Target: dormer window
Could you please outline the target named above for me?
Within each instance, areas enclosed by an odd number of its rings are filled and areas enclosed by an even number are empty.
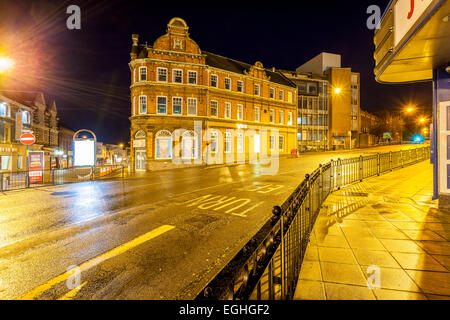
[[[175,38],[173,42],[173,49],[178,50],[182,50],[183,48],[183,41],[181,39],[177,38]]]

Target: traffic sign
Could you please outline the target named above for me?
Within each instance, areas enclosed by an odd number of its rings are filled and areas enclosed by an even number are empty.
[[[25,145],[33,145],[31,144],[35,143],[36,139],[34,135],[30,133],[25,133],[20,136],[20,142]]]

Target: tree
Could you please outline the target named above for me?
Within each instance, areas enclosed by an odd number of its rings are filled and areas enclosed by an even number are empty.
[[[378,120],[370,129],[370,133],[376,136],[380,139],[382,139],[384,133],[391,133],[393,140],[400,140],[403,138],[403,134],[405,123],[400,114],[389,110],[383,110],[376,113]]]

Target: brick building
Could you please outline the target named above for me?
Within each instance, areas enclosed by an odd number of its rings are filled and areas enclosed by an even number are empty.
[[[156,40],[152,46],[140,44],[138,35],[132,35],[131,61],[129,65],[131,72],[131,143],[130,162],[135,170],[150,170],[155,162],[172,160],[191,161],[197,164],[242,161],[247,161],[262,157],[266,154],[290,154],[291,150],[297,148],[297,132],[296,128],[297,110],[297,86],[276,69],[266,69],[259,61],[252,65],[204,51],[190,38],[186,22],[180,18],[172,18],[167,27],[167,33]]]

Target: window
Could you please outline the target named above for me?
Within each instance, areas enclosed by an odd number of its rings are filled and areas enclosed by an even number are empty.
[[[225,89],[227,90],[231,90],[232,87],[231,84],[232,83],[230,78],[225,78]]]
[[[146,114],[147,112],[147,96],[139,96],[139,114]]]
[[[225,153],[231,153],[232,151],[232,136],[231,132],[225,132]]]
[[[157,97],[157,113],[160,114],[167,114],[167,97],[165,97],[159,96],[161,97]]]
[[[133,96],[132,105],[132,115],[135,115],[136,113],[136,98],[137,97]]]
[[[279,122],[280,124],[284,124],[284,111],[279,111]]]
[[[224,118],[231,119],[231,103],[227,102],[225,104],[225,113]]]
[[[270,112],[270,121],[271,123],[275,123],[275,110],[271,109]]]
[[[139,81],[147,81],[147,67],[139,67]]]
[[[167,68],[157,68],[157,81],[160,82],[167,82],[167,76],[168,72]]]
[[[243,107],[243,105],[237,105],[237,120],[244,120]]]
[[[195,98],[188,98],[188,102],[187,113],[189,115],[197,115],[197,99]]]
[[[171,153],[172,145],[172,135],[169,131],[165,130],[162,130],[157,133],[155,137],[156,151],[156,159],[171,159],[172,157]]]
[[[217,151],[218,132],[214,131],[212,131],[211,134],[211,138],[210,147],[211,153],[216,153]]]
[[[244,139],[244,134],[242,132],[238,132],[237,135],[237,145],[236,147],[237,153],[244,153],[244,146],[245,148]]]
[[[28,111],[24,110],[22,112],[22,123],[25,124],[30,124],[30,115]]]
[[[183,133],[182,138],[182,155],[183,159],[195,159],[197,158],[198,150],[197,152],[198,147],[198,143],[197,134],[193,131],[187,131]]]
[[[17,169],[23,169],[23,156],[19,155],[17,159]]]
[[[293,96],[292,92],[288,92],[288,102],[291,103],[293,102]]]
[[[284,92],[285,91],[281,90],[279,92],[279,100],[284,101]]]
[[[271,99],[275,99],[275,89],[274,88],[270,88],[270,97]]]
[[[0,170],[9,170],[10,168],[10,164],[11,156],[0,156]],[[2,182],[3,184],[3,181]]]
[[[270,142],[269,140],[270,144],[269,142],[270,147],[270,151],[274,151],[275,149],[276,136],[272,134],[271,136],[270,134]]]
[[[172,106],[173,107],[172,114],[177,115],[182,115],[182,105],[183,99],[180,97],[173,97],[173,101]]]
[[[210,112],[212,117],[218,117],[218,102],[216,101],[211,101],[211,112]]]
[[[255,121],[258,122],[260,121],[260,107],[255,107],[254,111],[255,113],[254,118],[255,116]]]
[[[7,104],[5,102],[1,102],[3,103],[0,103],[0,116],[2,117],[6,117],[7,113]]]
[[[217,89],[218,85],[218,76],[216,75],[211,75],[211,84],[209,84],[213,87],[216,87]]]
[[[259,84],[255,84],[254,87],[254,95],[260,96],[260,86]]]
[[[237,81],[237,91],[239,92],[243,92],[244,90],[244,85],[243,81]]]
[[[279,138],[279,150],[284,150],[284,136],[280,135]]]
[[[183,81],[183,72],[182,70],[174,69],[173,72],[173,82],[176,83],[182,83]]]
[[[286,124],[291,125],[293,124],[293,116],[292,112],[288,112],[288,123]]]
[[[191,84],[197,84],[197,72],[195,71],[188,71],[188,83]]]

